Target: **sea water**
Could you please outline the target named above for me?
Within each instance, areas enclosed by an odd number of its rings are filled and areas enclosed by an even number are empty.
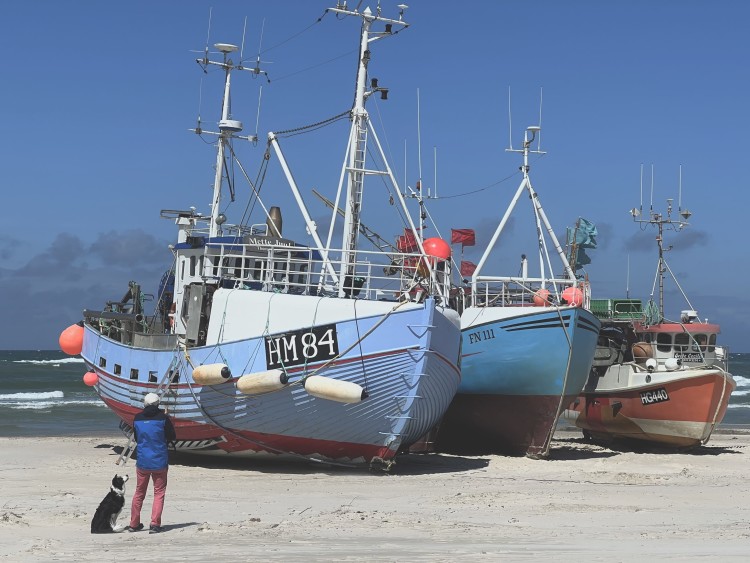
[[[98,397],[93,388],[86,386],[82,379],[87,368],[81,358],[68,356],[59,351],[0,351],[0,437],[32,436],[54,436],[119,435],[119,420]],[[729,368],[735,379],[737,387],[731,398],[722,426],[750,425],[750,353],[731,353],[729,361]]]
[[[98,397],[94,389],[85,385],[82,379],[87,369],[81,357],[70,357],[60,351],[0,351],[0,437],[34,436],[119,435],[119,420]]]

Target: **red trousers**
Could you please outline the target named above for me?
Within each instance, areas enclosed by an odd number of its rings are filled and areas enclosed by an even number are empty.
[[[134,528],[140,524],[140,513],[147,491],[150,479],[153,479],[154,489],[154,497],[150,524],[153,526],[161,526],[161,519],[164,503],[167,481],[168,468],[153,471],[136,468],[137,476],[137,483],[131,506],[130,526]]]

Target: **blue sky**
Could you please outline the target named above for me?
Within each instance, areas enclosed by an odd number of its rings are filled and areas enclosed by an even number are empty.
[[[682,169],[682,204],[695,214],[685,232],[667,234],[669,264],[700,315],[723,325],[723,341],[734,351],[748,351],[750,300],[741,288],[750,271],[743,212],[747,203],[746,133],[750,128],[747,24],[750,4],[740,1],[593,1],[459,2],[412,0],[406,14],[411,28],[374,46],[370,74],[390,89],[389,100],[368,106],[397,176],[413,186],[419,176],[416,107],[419,88],[423,183],[434,187],[435,149],[439,198],[428,206],[441,231],[475,227],[478,244],[463,256],[476,262],[520,181],[518,155],[508,154],[508,88],[512,97],[512,139],[519,146],[525,126],[539,124],[540,88],[543,92],[542,147],[548,154],[532,159],[532,180],[556,232],[561,233],[581,215],[597,224],[600,242],[587,269],[595,297],[622,297],[628,284],[631,297],[649,298],[656,266],[655,230],[641,231],[627,212],[639,204],[640,166],[645,165],[644,198],[649,204],[651,165],[654,164],[654,207],[664,211],[666,197],[677,199],[679,165]],[[56,348],[59,331],[81,318],[80,311],[122,296],[131,278],[153,293],[162,272],[169,267],[174,225],[158,217],[162,208],[209,210],[214,149],[190,132],[200,111],[205,128],[218,121],[220,76],[202,74],[194,59],[206,43],[209,8],[213,7],[210,41],[241,43],[243,20],[248,16],[245,58],[255,58],[264,19],[263,55],[272,83],[239,76],[235,83],[233,112],[254,132],[260,85],[264,85],[258,132],[289,129],[335,115],[350,108],[359,25],[329,15],[315,23],[329,4],[323,0],[190,2],[32,1],[4,5],[0,46],[6,57],[0,91],[3,139],[0,163],[4,217],[0,227],[0,302],[5,313],[0,348]],[[319,140],[307,136],[284,140],[284,149],[314,215],[321,218],[327,213],[311,196],[311,187],[330,194],[335,189],[347,134],[346,122],[324,130]],[[524,200],[491,263],[496,273],[516,274],[520,254],[535,252],[524,235],[534,229]],[[273,158],[266,183],[267,204],[283,206],[287,235],[303,233],[286,192],[286,185]],[[384,236],[395,236],[402,226],[393,216],[376,212],[365,221]],[[240,155],[251,175],[259,169],[264,143],[239,147]],[[686,307],[667,283],[667,315],[674,317]],[[238,189],[238,202],[226,210],[230,220],[240,220],[247,190]],[[377,211],[384,197],[375,191],[366,204]],[[384,15],[396,14],[395,1],[383,3]]]

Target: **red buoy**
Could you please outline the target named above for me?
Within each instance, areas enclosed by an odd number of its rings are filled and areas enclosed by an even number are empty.
[[[583,292],[576,287],[568,287],[563,291],[561,296],[564,301],[569,305],[576,307],[580,307],[583,302]]]
[[[98,376],[95,372],[91,371],[84,373],[83,380],[83,382],[88,386],[93,386],[97,384],[98,382]]]
[[[84,329],[82,324],[74,324],[65,329],[60,335],[59,340],[59,344],[62,351],[69,355],[78,355],[82,352]]]
[[[442,239],[435,237],[423,240],[423,245],[426,255],[435,257],[444,260],[450,259],[451,254],[451,248],[449,244]]]
[[[534,293],[533,297],[533,301],[534,305],[541,307],[545,306],[549,306],[551,304],[550,297],[550,291],[544,288],[541,288]]]

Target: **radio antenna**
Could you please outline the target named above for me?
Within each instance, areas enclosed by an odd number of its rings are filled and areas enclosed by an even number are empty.
[[[513,150],[512,143],[512,123],[511,100],[511,88],[512,87],[508,86],[508,109],[509,131],[509,150]]]
[[[247,20],[247,16],[245,16],[244,21],[242,39],[241,47],[240,52],[240,64],[242,63],[243,59],[244,48],[246,33]]]
[[[540,87],[540,98],[539,117],[539,121],[538,126],[539,124],[540,130],[537,132],[538,136],[538,146],[537,150],[541,152],[541,135],[542,117],[542,113],[543,91],[543,87]]]
[[[418,154],[418,178],[421,186],[422,172],[421,144],[421,126],[420,117],[421,119],[420,110],[420,91],[417,87],[417,122]]]
[[[678,199],[678,212],[681,211],[681,203],[682,181],[682,166],[680,163],[679,168],[679,178]]]
[[[433,196],[436,200],[438,196],[437,189],[437,148],[438,147],[434,146],[434,192]],[[429,189],[428,191],[428,198],[429,196]]]
[[[626,284],[626,298],[630,299],[629,298],[629,285],[630,265],[630,256],[628,252],[627,259],[627,263]]]
[[[259,89],[259,93],[258,106],[256,120],[255,136],[256,140],[257,140],[259,128],[259,121],[261,105],[262,95],[262,86],[260,86]]]
[[[653,210],[653,203],[654,181],[654,165],[652,162],[651,169],[651,185],[650,206],[650,211],[652,214]]]
[[[212,7],[210,7],[209,10],[209,17],[207,33],[207,37],[205,46],[205,50],[204,52],[205,56],[204,60],[207,61],[208,57],[208,52],[209,48],[208,47],[210,40],[210,34],[212,15]],[[206,64],[208,63],[203,63]]]
[[[640,209],[642,212],[643,204],[643,163],[641,163],[640,172]]]
[[[408,140],[404,139],[404,173],[403,194],[406,195],[407,193],[407,141]]]

